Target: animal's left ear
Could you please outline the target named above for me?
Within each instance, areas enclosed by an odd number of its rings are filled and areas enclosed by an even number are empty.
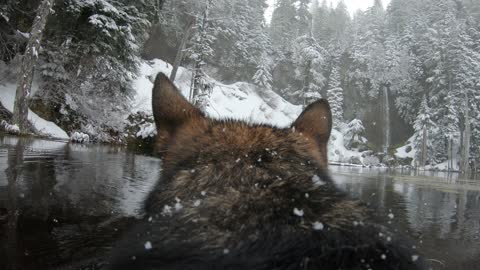
[[[332,127],[332,116],[330,106],[327,100],[321,99],[309,105],[300,115],[292,125],[296,130],[306,134],[314,138],[319,146],[322,153],[326,162],[326,147],[331,133]]]
[[[167,147],[168,143],[175,135],[179,128],[180,128],[188,123],[198,122],[205,118],[204,113],[185,99],[180,92],[164,73],[159,73],[156,77],[152,91],[152,110],[157,129],[157,142],[156,147],[158,152],[162,152]]]

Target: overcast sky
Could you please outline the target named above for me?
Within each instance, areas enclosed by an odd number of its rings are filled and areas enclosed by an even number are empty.
[[[373,5],[374,1],[375,0],[344,0],[344,1],[352,15],[355,11],[359,9],[364,10]],[[271,15],[273,11],[273,5],[275,1],[276,0],[267,0],[267,4],[268,3],[270,7],[268,9],[266,13],[267,22],[269,22],[271,18]],[[341,0],[327,0],[327,2],[331,2],[334,6],[338,5],[336,4]],[[390,0],[381,0],[384,2],[383,3],[385,9],[390,1]],[[322,0],[319,0],[319,3],[322,3]]]

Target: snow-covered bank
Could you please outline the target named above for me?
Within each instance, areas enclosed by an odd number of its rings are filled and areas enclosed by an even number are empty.
[[[289,103],[274,92],[270,90],[259,89],[255,85],[243,82],[239,82],[229,85],[223,84],[209,77],[208,81],[214,85],[212,93],[210,96],[206,112],[210,117],[217,118],[231,118],[245,120],[257,123],[266,123],[282,127],[288,126],[301,112],[301,106],[297,106]],[[146,61],[142,63],[140,74],[133,84],[134,89],[137,91],[133,106],[133,112],[141,111],[151,113],[151,93],[153,85],[153,81],[157,73],[162,72],[169,76],[172,70],[172,65],[161,60],[156,59],[152,61]],[[189,96],[190,85],[192,74],[188,69],[180,67],[177,73],[175,83],[185,97]]]
[[[402,159],[410,161],[410,166],[414,167],[416,166],[415,162],[415,158],[417,150],[415,148],[413,144],[414,137],[410,137],[404,145],[396,149],[395,154],[396,159]],[[441,163],[432,165],[428,165],[423,168],[417,168],[418,170],[431,171],[447,171],[456,172],[460,171],[459,160],[456,156],[453,160],[448,160]]]
[[[28,119],[38,133],[39,135],[57,139],[69,140],[68,134],[54,123],[43,119],[29,109],[28,115]],[[13,83],[4,83],[0,82],[0,101],[7,111],[13,112],[14,103],[15,97],[16,85]],[[32,94],[37,88],[38,90],[38,85],[34,83],[32,86]]]
[[[272,90],[259,89],[256,85],[243,82],[239,82],[229,85],[223,84],[211,78],[207,78],[214,87],[210,96],[206,112],[209,116],[217,119],[224,118],[229,118],[245,120],[255,123],[264,123],[274,125],[280,127],[287,127],[295,120],[302,111],[302,107],[289,103]],[[151,61],[144,61],[141,65],[140,74],[134,82],[133,87],[136,91],[136,95],[134,99],[132,113],[145,113],[151,115],[151,93],[153,85],[153,81],[157,73],[162,72],[170,76],[173,66],[168,63],[158,59]],[[339,130],[333,130],[330,142],[328,155],[331,162],[350,163],[355,162],[359,165],[375,165],[379,163],[357,151],[348,150],[344,145],[344,136]],[[180,67],[176,77],[175,84],[186,98],[189,93],[192,73],[187,69]],[[144,138],[153,136],[155,132],[154,124],[148,123],[142,126],[137,136]]]

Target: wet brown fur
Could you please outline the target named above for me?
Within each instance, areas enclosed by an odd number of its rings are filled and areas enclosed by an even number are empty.
[[[145,202],[146,220],[133,231],[116,253],[113,269],[247,269],[366,269],[373,265],[380,269],[418,269],[420,264],[411,263],[409,248],[405,244],[387,241],[378,235],[389,235],[382,226],[367,223],[368,210],[355,201],[350,200],[336,188],[327,171],[327,145],[332,125],[332,119],[328,102],[321,100],[308,106],[291,127],[282,129],[267,125],[255,124],[232,120],[216,120],[208,118],[199,110],[187,102],[165,75],[159,74],[156,79],[153,94],[153,109],[158,131],[157,150],[163,161],[162,178]],[[312,225],[320,221],[324,226],[324,230],[314,230]],[[153,250],[145,250],[143,246],[146,240],[153,244]],[[380,260],[380,254],[387,254],[388,260]]]

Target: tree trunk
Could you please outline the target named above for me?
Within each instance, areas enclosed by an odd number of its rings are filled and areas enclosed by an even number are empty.
[[[302,84],[303,92],[303,99],[302,110],[304,110],[308,104],[307,103],[307,99],[306,95],[309,91],[310,82],[311,80],[310,75],[310,71],[312,63],[312,62],[310,59],[307,63],[307,65],[304,72],[305,72],[304,77]]]
[[[157,9],[158,14],[157,12],[158,23],[160,26],[161,22],[161,11],[163,7],[165,0],[157,0],[157,5],[158,11]]]
[[[447,154],[447,160],[448,164],[447,169],[449,172],[453,170],[454,170],[453,163],[453,139],[451,135],[450,134],[447,138],[448,142],[447,143],[448,147]]]
[[[195,23],[195,19],[192,19],[192,20],[187,26],[185,31],[179,48],[178,49],[175,59],[172,72],[171,71],[170,79],[173,83],[174,82],[178,69],[183,59],[184,52],[186,44],[191,34],[191,31]]]
[[[193,79],[193,83],[191,93],[191,102],[195,105],[197,105],[197,98],[199,94],[201,83],[202,72],[204,72],[201,69],[201,62],[199,61],[198,60],[195,66],[195,70]]]
[[[199,93],[200,89],[200,84],[203,73],[202,68],[205,55],[202,51],[195,61],[194,70],[190,91],[189,100],[195,105],[197,105],[197,97]],[[199,42],[204,43],[206,39],[206,37],[208,14],[211,0],[207,0],[205,8],[203,15],[202,23],[199,30],[201,34]]]
[[[465,97],[465,128],[463,136],[464,136],[463,143],[462,159],[461,164],[461,170],[462,172],[466,172],[468,170],[469,164],[470,145],[471,129],[470,125],[469,112],[468,97]]]
[[[43,0],[40,4],[35,17],[26,49],[22,59],[21,69],[18,75],[16,94],[13,113],[13,123],[18,125],[21,133],[26,133],[28,129],[28,109],[29,105],[28,99],[30,94],[34,71],[34,67],[37,61],[40,44],[47,19],[53,5],[54,0]]]
[[[427,158],[427,128],[425,125],[423,129],[422,147],[422,151],[421,166],[424,167],[425,167],[426,162]]]

